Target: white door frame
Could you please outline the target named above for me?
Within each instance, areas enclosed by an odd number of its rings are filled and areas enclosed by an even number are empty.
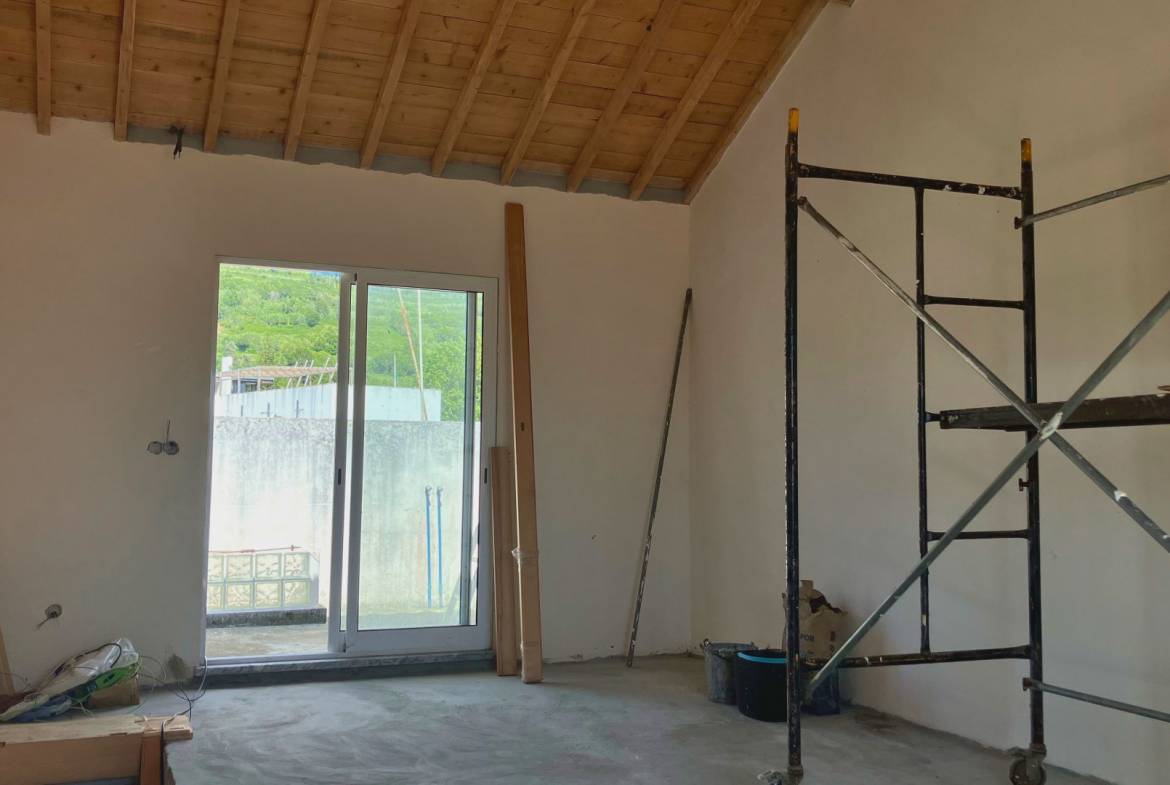
[[[336,430],[330,600],[328,612],[328,651],[309,654],[286,654],[213,658],[215,664],[313,660],[387,655],[489,650],[492,607],[490,543],[490,494],[487,478],[488,454],[496,436],[498,278],[454,274],[347,267],[315,262],[266,260],[219,256],[216,265],[231,264],[340,273],[337,423]],[[364,429],[364,399],[366,332],[368,289],[370,285],[468,292],[468,367],[474,379],[477,332],[481,337],[479,473],[474,478],[474,393],[465,396],[465,466],[462,556],[462,625],[394,630],[359,630],[357,622],[360,575],[360,494]],[[348,487],[351,497],[345,629],[341,628],[342,567],[345,536],[345,495]],[[354,355],[353,454],[348,454],[349,357]],[[477,331],[476,314],[471,306],[475,295],[483,296],[482,323]],[[355,345],[350,347],[351,296],[356,296]],[[469,616],[472,575],[475,581],[476,617]],[[207,552],[203,553],[203,581],[206,594]],[[201,621],[201,646],[205,648],[205,612]],[[479,522],[476,548],[468,541]],[[473,505],[475,483],[479,484],[478,505]],[[467,562],[473,549],[476,555],[475,562]],[[211,475],[208,471],[208,496],[210,500]]]

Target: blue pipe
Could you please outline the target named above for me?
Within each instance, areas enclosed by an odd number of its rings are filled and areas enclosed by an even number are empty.
[[[443,551],[442,528],[442,508],[443,488],[439,487],[436,492],[437,508],[437,523],[436,527],[437,537],[437,565],[438,591],[440,602],[443,602],[444,593],[443,588]]]
[[[425,536],[426,558],[427,582],[427,608],[432,607],[432,566],[431,543],[431,496],[432,488],[428,485],[425,489],[425,498],[426,508],[425,519],[426,531]]]

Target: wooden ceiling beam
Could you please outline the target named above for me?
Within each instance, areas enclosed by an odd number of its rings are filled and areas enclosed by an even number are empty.
[[[432,159],[432,173],[436,176],[441,175],[448,161],[487,71],[499,48],[499,43],[518,0],[500,0],[495,9],[487,31],[456,104],[449,117]]]
[[[132,70],[136,13],[136,0],[123,0],[115,101],[114,124],[114,139],[121,141],[127,138]]]
[[[331,0],[316,0],[313,10],[288,121],[286,132],[283,156],[285,160],[295,160],[303,127],[308,101],[326,27]]]
[[[529,108],[518,134],[505,158],[501,170],[501,183],[509,185],[520,165],[567,65],[571,55],[582,34],[587,17],[597,0],[577,0],[568,27],[564,30],[555,50],[554,58]]]
[[[241,0],[226,0],[221,25],[217,49],[217,56],[214,70],[213,85],[203,135],[203,148],[205,152],[213,152],[216,147],[218,135],[222,119],[224,100],[229,76],[230,66],[240,11]]]
[[[51,95],[51,0],[36,0],[35,9],[37,89],[36,112],[36,122],[38,134],[49,135],[52,114]]]
[[[590,137],[582,149],[570,172],[567,183],[567,191],[576,192],[588,173],[604,141],[616,123],[632,94],[645,75],[646,70],[655,52],[659,47],[667,32],[677,11],[683,4],[682,0],[664,0],[618,85]]]
[[[719,72],[735,44],[760,6],[762,0],[740,0],[726,26],[721,32],[712,49],[691,81],[675,110],[670,114],[665,127],[649,151],[631,185],[629,195],[632,200],[640,198],[680,133]]]
[[[406,0],[401,16],[398,31],[389,57],[379,93],[369,120],[362,148],[360,163],[361,168],[370,168],[375,158],[389,112],[406,60],[419,19],[423,0]]]
[[[690,204],[773,82],[796,50],[815,20],[828,4],[828,0],[808,0],[804,7],[749,92],[732,117],[731,121],[687,185],[684,202]]]

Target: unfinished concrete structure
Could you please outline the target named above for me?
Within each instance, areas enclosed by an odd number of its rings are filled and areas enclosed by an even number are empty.
[[[158,663],[143,670],[170,680],[257,684],[317,670],[382,676],[427,668],[468,673],[211,690],[194,705],[194,739],[167,747],[175,782],[445,782],[473,770],[496,782],[749,782],[768,771],[787,776],[785,732],[704,700],[698,661],[649,655],[697,653],[704,638],[784,647],[784,147],[790,106],[802,108],[801,160],[855,169],[990,183],[1016,183],[1020,137],[1036,142],[1036,211],[1168,172],[1170,13],[1162,2],[804,2],[715,0],[612,2],[292,2],[0,0],[0,316],[12,378],[0,407],[0,622],[13,691],[68,657],[123,635]],[[468,484],[467,561],[443,561],[452,629],[480,636],[461,645],[365,634],[362,583],[325,570],[321,604],[329,613],[311,652],[206,662],[208,560],[221,285],[228,260],[351,276],[353,319],[384,289],[474,293],[471,339],[488,359],[468,372],[485,405],[480,415],[444,406],[443,426],[482,422],[491,435],[455,457],[470,475],[487,467],[487,448],[515,443],[505,203],[523,204],[531,407],[544,683],[530,686],[491,675],[491,483]],[[801,568],[859,625],[918,559],[914,319],[858,270],[830,236],[801,231]],[[1166,556],[1071,467],[1048,459],[1040,499],[1048,533],[1034,555],[1042,568],[1044,678],[1135,705],[1168,708]],[[1008,782],[1009,749],[1030,736],[1024,661],[1001,661],[845,672],[846,716],[804,720],[804,782]],[[1170,286],[1165,187],[1036,228],[1038,400],[1062,400]],[[1029,638],[1026,545],[989,540],[949,549],[931,573],[931,645],[938,651],[1017,647]],[[1045,695],[1048,781],[1155,785],[1170,766],[1170,730],[1158,721]],[[967,298],[1021,298],[1015,206],[956,194],[927,204],[930,290]],[[915,283],[914,203],[872,186],[810,181],[801,193],[908,291]],[[931,530],[945,530],[1020,445],[992,433],[943,431],[930,439]],[[1078,431],[1067,437],[1165,528],[1167,428]],[[569,663],[625,655],[683,292],[695,291],[669,440],[633,669],[615,662]],[[410,302],[367,311],[366,334],[412,334],[396,358],[402,396],[425,374],[441,388],[441,329]],[[955,309],[939,319],[1022,396],[1020,326],[982,309]],[[1157,395],[1170,381],[1163,321],[1108,380],[1101,396]],[[969,383],[969,370],[928,337],[929,410],[984,408],[1000,401]],[[420,541],[440,530],[463,547],[459,520],[437,531],[425,478],[412,498],[415,529],[365,562],[425,566]],[[915,652],[921,643],[921,610],[909,598],[893,608],[856,653]],[[1028,493],[997,494],[974,530],[1019,529]],[[160,689],[136,711],[165,716],[188,705]],[[383,384],[382,348],[368,340],[367,384]],[[432,596],[419,581],[403,614],[423,613]],[[328,537],[312,544],[319,559],[343,559]],[[345,493],[321,519],[352,519]],[[182,448],[173,456],[143,449],[169,437]],[[353,404],[335,438],[344,454]]]

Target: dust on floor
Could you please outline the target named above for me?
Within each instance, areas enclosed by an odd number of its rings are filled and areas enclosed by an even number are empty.
[[[762,771],[784,768],[786,744],[785,725],[759,723],[705,699],[702,661],[684,657],[641,658],[632,670],[615,660],[547,666],[545,684],[525,687],[516,679],[480,673],[209,690],[194,708],[195,740],[170,745],[169,759],[176,785],[270,784],[421,785],[474,782],[478,785],[582,785],[596,783],[631,785],[757,785]],[[837,717],[807,717],[805,723],[805,785],[1006,785],[1009,760],[1005,754],[864,710],[850,710]],[[1050,768],[1049,785],[1100,785],[1098,781]],[[165,711],[166,696],[156,695],[151,711]]]

